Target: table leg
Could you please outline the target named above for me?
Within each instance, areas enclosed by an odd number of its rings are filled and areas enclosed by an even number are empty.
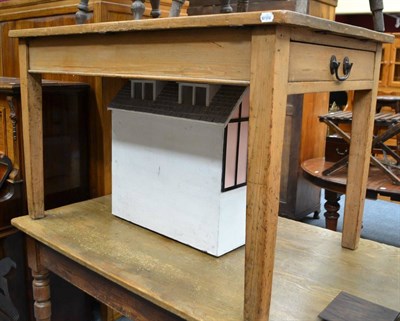
[[[340,201],[341,194],[325,189],[325,198],[326,202],[324,205],[324,207],[326,211],[324,214],[325,218],[326,228],[333,231],[337,231],[337,225],[338,219],[340,216],[338,212],[340,208],[339,199]]]
[[[249,132],[248,161],[247,196],[246,241],[245,254],[246,258],[245,273],[245,294],[244,321],[268,321],[271,297],[272,281],[279,203],[281,160],[287,99],[287,88],[289,52],[289,38],[286,30],[275,29],[255,29],[252,36]]]
[[[356,91],[353,109],[353,115],[351,135],[351,142],[349,154],[349,162],[346,192],[346,198],[344,216],[342,239],[342,247],[352,249],[356,249],[359,243],[366,190],[366,186],[368,178],[373,131],[376,97],[376,90],[368,90],[364,91]]]
[[[368,176],[372,142],[377,93],[378,85],[375,83],[374,89],[370,90],[356,91],[354,96],[353,115],[351,134],[351,142],[349,154],[349,163],[346,192],[346,197],[342,237],[342,247],[352,249],[357,249],[360,237],[362,221]],[[379,44],[375,56],[375,70],[373,79],[379,79],[380,66],[381,60],[381,44]]]
[[[30,217],[35,219],[44,217],[44,186],[43,163],[43,144],[42,121],[42,98],[41,75],[29,73],[29,53],[28,44],[24,41],[20,40],[19,49],[19,57],[21,89],[22,115],[23,134],[25,167],[25,177],[28,205],[28,209]]]
[[[34,314],[37,321],[51,321],[51,308],[50,295],[49,272],[45,269],[41,269],[43,270],[37,271],[32,270],[33,282],[33,296],[35,301],[34,304]]]
[[[32,271],[33,281],[32,286],[33,290],[34,306],[34,313],[36,321],[51,321],[51,311],[50,290],[49,271],[41,264],[40,259],[40,251],[37,245],[36,241],[28,237],[27,240],[27,247],[28,265]]]

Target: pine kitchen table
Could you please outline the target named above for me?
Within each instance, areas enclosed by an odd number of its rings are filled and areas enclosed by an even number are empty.
[[[369,138],[372,134],[382,43],[394,41],[392,36],[288,11],[268,11],[119,22],[10,31],[10,36],[19,38],[20,75],[23,110],[23,131],[29,218],[15,219],[13,224],[30,236],[29,247],[30,265],[33,271],[37,321],[50,320],[47,269],[57,271],[72,282],[86,284],[80,286],[91,294],[102,285],[111,290],[113,284],[119,285],[126,295],[134,293],[129,310],[118,292],[105,291],[99,294],[100,300],[139,320],[174,320],[177,316],[186,320],[255,321],[268,320],[270,312],[272,281],[277,230],[282,147],[287,96],[293,94],[347,90],[355,90],[348,178],[346,205],[342,247],[356,249],[359,242],[371,143]],[[105,210],[111,216],[110,210],[100,207],[81,223],[77,220],[65,218],[65,223],[90,227],[85,235],[75,235],[61,228],[56,239],[42,233],[52,219],[51,215],[46,216],[43,205],[43,186],[41,77],[45,73],[193,82],[250,86],[249,146],[248,153],[246,243],[244,259],[244,292],[233,317],[226,315],[239,292],[233,286],[231,291],[219,291],[220,284],[215,280],[207,281],[207,269],[213,270],[214,261],[204,254],[203,262],[212,262],[203,271],[204,280],[199,284],[186,283],[180,278],[171,281],[174,286],[166,289],[153,283],[142,288],[129,281],[131,277],[158,279],[152,273],[155,264],[159,269],[175,269],[174,265],[158,264],[161,258],[153,257],[168,252],[152,253],[136,252],[144,264],[136,269],[126,264],[126,257],[135,259],[135,253],[116,252],[116,257],[103,256],[100,252],[105,245],[115,244],[121,233],[117,230],[104,234],[104,239],[91,238],[92,233],[96,233],[97,225],[92,225]],[[195,305],[196,297],[178,295],[178,287],[191,287],[194,292],[204,290],[211,303]],[[79,275],[68,273],[70,269],[52,264],[62,258],[78,265]],[[96,268],[96,254],[106,261],[108,268],[103,270]],[[99,283],[85,283],[87,273],[95,273]],[[283,310],[295,309],[291,302],[281,302]],[[99,243],[89,249],[85,247],[89,240]],[[183,308],[180,304],[188,300],[194,303]],[[221,274],[229,274],[232,268],[228,268]],[[344,251],[338,246],[337,251]]]

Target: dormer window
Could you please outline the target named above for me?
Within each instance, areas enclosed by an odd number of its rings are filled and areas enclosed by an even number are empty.
[[[131,84],[131,98],[136,99],[146,100],[150,100],[155,101],[158,95],[159,95],[165,84],[166,83],[161,81],[143,80],[130,80]]]
[[[216,85],[205,84],[183,83],[179,83],[178,102],[180,104],[186,104],[204,106],[209,106],[214,96],[219,90],[220,86]]]

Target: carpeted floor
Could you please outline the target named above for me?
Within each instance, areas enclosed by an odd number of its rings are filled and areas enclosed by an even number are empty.
[[[400,247],[400,204],[398,203],[381,200],[366,200],[364,208],[363,223],[363,227],[361,235],[362,238],[368,239],[398,247]],[[305,218],[302,222],[325,228],[325,219],[323,215],[324,211],[323,204],[326,203],[322,194],[321,201],[321,210],[320,219],[314,219],[310,217]],[[339,210],[340,217],[338,223],[338,231],[341,232],[343,223],[344,196],[342,196],[340,202],[340,212]]]

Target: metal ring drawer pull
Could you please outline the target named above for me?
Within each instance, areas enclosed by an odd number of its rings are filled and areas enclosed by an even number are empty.
[[[339,72],[338,72],[340,64],[341,63],[337,61],[335,54],[331,56],[330,65],[330,71],[332,75],[335,74],[337,80],[341,81],[345,81],[350,75],[351,70],[354,63],[350,63],[349,59],[346,55],[343,60],[343,72],[344,76],[339,76]]]
[[[348,154],[348,150],[346,148],[342,153],[339,148],[336,148],[336,153],[341,156],[344,156]]]

